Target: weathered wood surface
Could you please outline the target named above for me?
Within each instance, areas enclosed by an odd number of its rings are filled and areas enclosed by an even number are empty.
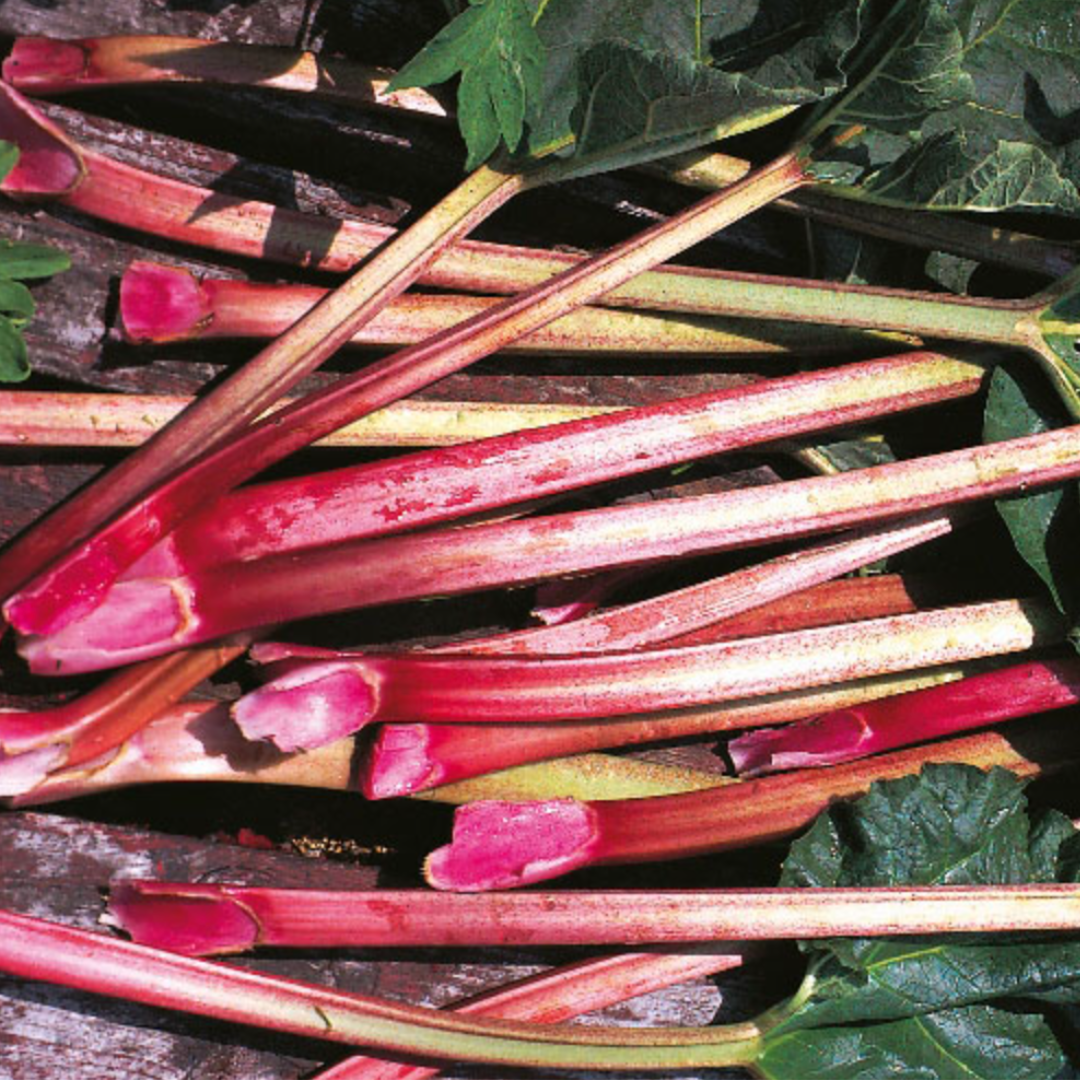
[[[420,855],[447,834],[448,813],[431,805],[366,807],[355,797],[208,788],[120,793],[62,805],[53,813],[0,812],[0,906],[93,928],[101,911],[101,890],[115,874],[347,887],[416,883]],[[278,98],[201,90],[98,94],[45,106],[78,140],[124,160],[226,191],[326,214],[406,221],[454,183],[462,156],[452,131]],[[342,1055],[335,1049],[0,977],[0,1080],[287,1080]],[[41,310],[28,335],[38,387],[192,393],[251,352],[251,346],[183,344],[138,351],[119,342],[116,321],[117,278],[134,258],[162,258],[200,270],[272,278],[281,271],[188,249],[98,224],[65,210],[0,204],[0,234],[58,244],[72,254],[73,270],[34,289]],[[0,0],[0,39],[28,33],[73,36],[118,32],[173,33],[329,49],[390,66],[405,60],[445,14],[438,0],[283,0]],[[502,951],[469,955],[422,953],[386,957],[358,954],[259,957],[258,967],[326,984],[436,1005],[533,971],[558,957]],[[554,357],[545,364],[493,361],[430,390],[442,398],[633,403],[722,384],[730,376],[698,367],[599,365],[592,372]],[[655,188],[647,210],[640,205],[641,187],[605,179],[532,198],[491,225],[486,234],[511,241],[541,231],[548,240],[599,245],[623,235],[676,197]],[[0,451],[0,542],[12,536],[114,459],[108,451]],[[700,982],[607,1011],[604,1020],[630,1023],[707,1023],[722,1000],[717,986]],[[746,265],[770,267],[780,252],[772,226],[754,224],[711,246],[713,257],[737,248]],[[25,678],[6,641],[0,654],[0,695],[6,703],[39,700],[43,689]],[[734,1000],[773,999],[782,987],[756,991],[772,977],[768,970],[724,979]],[[730,862],[729,880],[771,880],[771,859]],[[665,885],[716,880],[707,864],[695,863],[661,875]],[[256,850],[228,840],[245,828],[270,837],[274,850]],[[698,481],[725,484],[767,479],[770,472],[755,466],[751,472]],[[598,876],[606,884],[647,884],[647,871]],[[204,689],[229,694],[243,674],[238,668]],[[486,615],[495,624],[507,615],[497,610]],[[627,497],[650,497],[641,485]]]

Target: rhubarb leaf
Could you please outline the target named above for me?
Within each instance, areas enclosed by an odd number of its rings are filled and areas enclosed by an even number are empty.
[[[1080,34],[1076,33],[1074,5],[1045,0],[912,0],[895,4],[876,34],[869,36],[850,91],[815,119],[809,130],[818,134],[834,125],[861,128],[861,133],[840,147],[822,150],[818,158],[820,175],[856,184],[859,195],[878,201],[915,207],[999,209],[1020,207],[1080,214]]]
[[[831,0],[726,0],[706,6],[692,0],[594,0],[588,4],[551,3],[537,28],[547,48],[544,95],[530,127],[530,150],[539,155],[573,140],[576,158],[607,156],[635,147],[653,146],[652,157],[669,151],[675,139],[680,147],[699,145],[726,134],[771,122],[798,106],[827,98],[844,86],[844,59],[857,40],[861,4]]]
[[[1073,567],[1075,541],[1080,532],[1080,493],[1074,481],[1031,493],[998,499],[996,506],[1018,552],[1048,588],[1055,603],[1061,611],[1076,611],[1077,598]],[[986,443],[1035,434],[1061,426],[1066,422],[1057,398],[1033,371],[1020,365],[1014,369],[998,366],[993,373],[984,414],[983,437]]]
[[[802,887],[922,884],[1011,884],[1061,879],[1068,870],[1076,834],[1070,821],[1054,813],[1032,825],[1020,782],[1005,769],[984,772],[968,765],[929,765],[917,776],[873,785],[865,798],[830,809],[792,849],[783,871],[782,884]],[[1080,943],[1074,938],[1013,935],[954,936],[828,940],[802,943],[810,959],[809,994],[777,1030],[889,1021],[999,1000],[1075,1000],[1080,990]]]
[[[524,120],[529,152],[537,158],[561,149],[574,155],[573,172],[591,171],[704,144],[722,136],[769,123],[801,105],[820,101],[844,87],[844,58],[858,39],[860,0],[726,0],[707,6],[695,0],[593,0],[589,4],[528,0],[529,20],[524,0],[473,0],[472,4],[397,74],[390,88],[438,83],[461,71],[460,120],[473,165],[484,159],[503,139],[511,150],[518,148]]]
[[[399,71],[389,85],[389,90],[438,84],[460,73],[461,77],[457,99],[459,124],[468,149],[467,169],[474,169],[496,151],[501,139],[512,152],[522,141],[527,110],[541,89],[544,48],[536,32],[525,0],[470,0],[470,5]]]
[[[813,1077],[817,1080],[883,1080],[900,1076],[925,1080],[956,1080],[961,1077],[995,1080],[1050,1080],[1067,1062],[1048,1024],[1041,1016],[1017,1014],[982,1005],[928,1014],[912,1020],[795,1031],[766,1040],[765,1051],[754,1061],[755,1075],[780,1080]]]

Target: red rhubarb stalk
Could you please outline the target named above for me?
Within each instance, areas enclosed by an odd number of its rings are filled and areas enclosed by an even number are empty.
[[[131,579],[114,586],[105,605],[56,634],[27,638],[22,648],[37,672],[55,671],[58,659],[69,670],[89,670],[131,661],[251,627],[278,624],[300,617],[429,596],[447,595],[701,553],[819,533],[851,525],[1033,487],[1080,475],[1080,442],[1073,427],[1033,436],[840,474],[645,505],[630,505],[311,549],[300,559],[288,554],[208,569],[184,577]],[[9,605],[9,616],[22,628],[20,612],[39,598],[30,592],[24,605]],[[185,476],[213,481],[202,469],[189,469]],[[47,591],[41,599],[48,606],[65,598]],[[77,558],[63,564],[72,574],[82,566]]]
[[[791,888],[658,891],[602,890],[521,893],[498,897],[413,890],[329,891],[136,880],[114,881],[105,922],[128,933],[135,942],[187,956],[233,954],[259,947],[301,948],[628,945],[761,940],[937,932],[939,928],[1019,931],[1020,926],[1003,922],[1011,903],[1022,897],[1062,897],[1063,909],[1053,916],[1041,911],[1031,919],[1050,918],[1056,928],[1071,928],[1077,915],[1069,901],[1080,893],[1077,885],[961,886],[910,886],[871,888]]]
[[[133,343],[222,338],[269,338],[282,333],[324,297],[328,290],[308,285],[255,283],[195,275],[186,269],[138,261],[125,270],[120,286],[120,311],[125,337]],[[506,350],[577,355],[600,354],[632,355],[648,351],[673,356],[842,353],[867,345],[846,331],[808,326],[796,328],[780,322],[757,324],[601,308],[585,307],[508,345]],[[410,345],[495,305],[496,297],[421,294],[399,297],[353,337],[352,346]]]
[[[527,658],[402,653],[313,662],[296,667],[239,700],[233,707],[234,717],[248,738],[269,738],[283,750],[323,745],[375,721],[488,722],[541,722],[636,714],[780,692],[935,664],[946,664],[1027,648],[1059,637],[1059,620],[1038,605],[999,601],[710,645],[570,657]]]
[[[748,1061],[759,1048],[759,1030],[752,1022],[719,1028],[666,1028],[636,1029],[530,1024],[418,1007],[269,976],[219,963],[179,956],[85,930],[9,912],[0,912],[0,969],[19,978],[39,980],[218,1019],[397,1054],[451,1062],[470,1061],[546,1068],[655,1069],[736,1064]],[[1031,894],[1029,903],[1016,899],[1040,922],[1048,919],[1049,893]],[[1057,910],[1070,909],[1059,892],[1053,897]]]
[[[210,450],[48,569],[6,604],[5,616],[24,633],[52,633],[100,602],[109,584],[148,547],[192,511],[272,463],[351,420],[382,407],[464,367],[660,263],[787,190],[802,174],[796,158],[784,158],[746,180],[747,199],[735,188],[690,207],[681,214],[449,330],[377,362],[251,427],[222,446],[220,426],[211,428],[217,449]],[[483,169],[459,191],[405,233],[388,255],[394,286],[402,289],[419,274],[419,265],[434,257],[437,237],[446,244],[478,219],[519,189],[523,182]],[[321,360],[351,336],[359,322],[359,313],[374,314],[373,305],[354,296],[365,275],[380,273],[383,260],[375,259],[268,349],[274,359]],[[33,537],[56,536],[60,523],[53,514],[49,530],[37,529],[0,559],[0,581],[14,581],[46,560]],[[96,498],[65,503],[66,516],[79,520],[70,507],[92,505],[94,525],[101,521]],[[67,529],[68,541],[86,532],[85,524]],[[420,261],[412,266],[401,261],[410,250]],[[65,542],[54,539],[48,549],[53,556]],[[442,224],[448,217],[455,222],[448,230]],[[306,340],[316,327],[318,340]]]
[[[1050,761],[1056,769],[1073,760],[1071,735],[1045,727],[1042,745],[1023,754],[994,731],[885,754],[825,769],[800,770],[700,792],[651,799],[584,802],[570,800],[506,803],[493,801],[468,804],[456,810],[452,843],[432,853],[424,868],[428,883],[441,890],[470,891],[516,887],[550,879],[589,866],[647,862],[717,853],[789,837],[808,824],[833,801],[866,793],[872,782],[914,774],[927,762],[961,762],[987,769],[999,765],[1024,778],[1042,774]]]
[[[831,428],[870,417],[972,394],[983,385],[985,366],[937,354],[916,353],[751,384],[439,450],[239,489],[194,512],[122,576],[181,575],[221,564],[429,526],[627,476],[786,437]]]
[[[453,794],[459,786],[473,791],[473,778],[491,776],[491,786],[531,762],[542,762],[547,769],[570,755],[585,756],[585,752],[793,720],[819,713],[823,708],[851,705],[889,695],[952,681],[963,676],[965,667],[944,666],[933,669],[883,676],[810,690],[793,691],[729,703],[643,716],[531,724],[381,724],[360,768],[359,787],[368,798],[387,798],[435,789],[430,797],[442,799],[447,786]],[[485,785],[479,798],[502,798]],[[466,802],[474,798],[452,798],[445,801]],[[315,749],[302,757],[311,757],[324,751]]]
[[[385,89],[393,73],[302,50],[165,35],[115,35],[63,40],[46,37],[18,37],[2,67],[3,79],[27,94],[52,94],[99,88],[159,82],[180,83],[188,82],[267,87],[278,90],[314,94],[354,106],[375,106],[407,109],[411,113],[446,118],[447,110],[433,95],[413,87],[388,94]]]
[[[937,687],[835,711],[779,729],[763,729],[731,740],[727,750],[738,772],[747,777],[788,769],[830,765],[1026,715],[1067,707],[1080,701],[1080,659],[1068,658],[1021,664],[966,678],[944,687]]]
[[[400,237],[397,242],[365,265],[315,309],[211,393],[196,402],[144,446],[53,512],[44,524],[24,534],[0,556],[0,596],[8,596],[137,497],[164,481],[197,449],[234,445],[230,437],[245,427],[348,340],[388,300],[404,291],[441,249],[463,235],[522,187],[521,179],[483,167]],[[85,189],[79,159],[54,137],[56,133],[34,123],[17,94],[7,89],[11,116],[22,120],[16,142],[23,149],[18,166],[4,179],[12,193],[37,186],[39,174],[65,168],[76,191]],[[83,569],[67,575],[63,559],[58,570],[62,588],[76,609],[91,607],[100,599],[102,585],[140,553],[121,550],[107,542],[77,546],[75,560]]]

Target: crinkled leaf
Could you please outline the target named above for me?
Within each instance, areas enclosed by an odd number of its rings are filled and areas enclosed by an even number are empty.
[[[1075,545],[1080,532],[1080,492],[1073,481],[1026,494],[997,499],[996,506],[1018,552],[1048,588],[1055,603],[1063,611],[1074,610],[1078,599],[1075,581]],[[1037,373],[1026,367],[1018,367],[1014,370],[999,365],[993,372],[984,414],[983,441],[992,442],[1040,433],[1065,423],[1058,400]]]
[[[1080,44],[1074,4],[1054,0],[910,0],[896,4],[889,20],[892,32],[877,37],[860,70],[870,73],[856,81],[827,120],[832,124],[865,126],[861,136],[823,159],[833,169],[837,161],[861,165],[860,194],[877,200],[909,206],[983,209],[1028,208],[1080,214]]]
[[[71,264],[70,258],[65,252],[51,246],[31,243],[16,243],[0,239],[0,276],[17,280],[25,280],[49,277],[68,269]]]
[[[1065,1064],[1065,1058],[1048,1024],[1041,1016],[1016,1014],[984,1006],[975,1006],[886,1023],[795,1031],[767,1041],[765,1051],[755,1062],[756,1074],[775,1080],[888,1080],[901,1076],[907,1080],[978,1080],[1050,1080]]]
[[[411,86],[429,86],[462,74],[458,95],[458,119],[469,153],[468,169],[474,168],[496,151],[501,139],[511,151],[516,150],[523,138],[526,111],[541,89],[544,52],[525,0],[470,0],[470,5],[399,71],[390,84],[390,90]]]
[[[857,39],[861,2],[854,0],[722,0],[705,6],[694,0],[592,0],[587,4],[552,1],[536,27],[547,48],[544,93],[530,122],[530,148],[540,154],[574,139],[577,157],[605,156],[632,146],[651,145],[664,154],[674,139],[687,146],[772,121],[796,107],[828,97],[844,85],[844,61]]]
[[[930,279],[956,295],[967,295],[972,278],[980,267],[980,263],[972,259],[962,257],[946,252],[933,252],[926,258],[925,271]]]
[[[26,344],[21,332],[7,317],[0,316],[0,382],[17,382],[25,380],[30,373]]]
[[[791,849],[780,883],[801,887],[919,884],[994,884],[1057,880],[1065,870],[1075,831],[1064,815],[1045,815],[1032,827],[1021,785],[1007,770],[983,771],[964,765],[927,765],[920,775],[874,785],[865,798],[830,809]],[[810,960],[812,993],[778,1030],[894,1019],[1005,998],[1072,998],[1080,984],[1080,943],[1072,939],[993,935],[843,939],[803,943]]]

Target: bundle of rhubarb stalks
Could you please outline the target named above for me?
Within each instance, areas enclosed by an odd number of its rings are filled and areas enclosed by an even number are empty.
[[[1070,5],[1034,0],[722,0],[479,0],[105,5],[105,13],[26,1],[0,11],[9,46],[0,84],[0,318],[3,676],[0,722],[0,1043],[14,1053],[13,1080],[57,1073],[130,1076],[410,1077],[520,1070],[824,1078],[1052,1078],[1080,1066],[1080,836],[1074,823],[1080,659],[1075,655],[1080,458],[1080,30]],[[250,964],[204,958],[265,948]]]

